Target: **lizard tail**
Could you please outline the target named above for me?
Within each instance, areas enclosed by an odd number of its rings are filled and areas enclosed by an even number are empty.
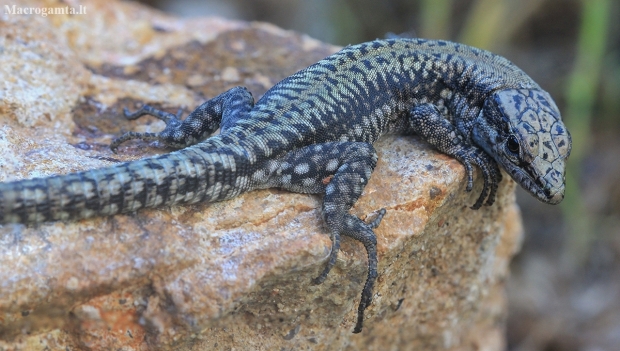
[[[133,212],[142,208],[215,201],[231,198],[247,190],[248,185],[237,166],[249,162],[245,159],[243,151],[237,148],[220,145],[216,147],[206,142],[172,153],[104,168],[56,176],[0,183],[0,224],[11,223],[33,224],[51,221],[65,221]]]

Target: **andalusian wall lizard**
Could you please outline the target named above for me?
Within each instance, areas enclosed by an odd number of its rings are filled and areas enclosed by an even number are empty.
[[[416,134],[441,151],[459,160],[466,167],[468,192],[472,190],[474,166],[481,170],[485,186],[472,209],[492,204],[501,178],[500,167],[525,189],[542,201],[557,205],[564,197],[565,162],[571,150],[570,136],[551,97],[520,69],[504,58],[485,51],[452,42],[415,39],[389,39],[351,46],[281,81],[255,103],[249,91],[242,87],[233,88],[202,104],[185,119],[147,106],[125,116],[132,119],[148,114],[164,120],[167,126],[161,133],[126,133],[111,144],[113,150],[129,139],[158,140],[181,151],[105,168],[46,178],[0,183],[0,224],[15,223],[32,224],[49,221],[61,221],[131,212],[147,207],[225,200],[254,189],[276,187],[296,192],[323,194],[323,215],[334,244],[326,266],[315,282],[321,284],[336,261],[342,234],[363,242],[368,254],[368,275],[362,293],[355,333],[362,330],[364,309],[371,303],[373,286],[377,276],[376,238],[373,229],[379,225],[385,209],[369,224],[348,213],[361,194],[377,162],[377,156],[372,144],[387,133]],[[220,127],[220,135],[208,137]]]

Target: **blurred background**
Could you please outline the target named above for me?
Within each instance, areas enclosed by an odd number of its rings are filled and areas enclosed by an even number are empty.
[[[148,5],[182,16],[220,16],[232,19],[270,22],[283,28],[295,30],[332,44],[347,45],[384,37],[388,33],[458,41],[504,55],[523,69],[556,99],[573,139],[573,148],[568,167],[566,199],[558,206],[543,205],[519,189],[518,196],[526,232],[522,250],[512,264],[512,275],[508,283],[509,315],[507,326],[508,350],[523,351],[620,350],[620,0],[268,0],[144,0]]]

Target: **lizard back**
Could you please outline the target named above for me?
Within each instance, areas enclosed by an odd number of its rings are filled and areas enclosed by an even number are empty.
[[[492,92],[501,89],[539,89],[538,85],[526,74],[506,58],[487,51],[452,42],[420,39],[390,39],[375,41],[347,47],[336,53],[286,78],[267,91],[246,117],[237,121],[238,128],[232,128],[231,132],[246,140],[257,139],[262,141],[255,145],[265,146],[262,139],[269,139],[269,147],[264,151],[268,156],[277,155],[309,144],[340,140],[374,142],[385,133],[408,133],[407,114],[414,105],[432,103],[440,107],[447,117],[463,119],[464,134],[470,134],[472,120]],[[464,109],[472,110],[470,114],[464,113]],[[285,140],[281,144],[275,140]]]

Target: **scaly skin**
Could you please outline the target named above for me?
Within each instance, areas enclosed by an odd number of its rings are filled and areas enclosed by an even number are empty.
[[[280,187],[295,192],[324,194],[323,215],[330,232],[333,248],[325,269],[314,282],[319,283],[325,280],[337,257],[341,234],[363,242],[368,254],[368,276],[362,293],[355,333],[362,330],[364,309],[371,303],[373,286],[377,275],[376,238],[374,232],[385,212],[382,208],[377,219],[368,224],[349,214],[350,209],[360,196],[378,160],[372,143],[386,133],[417,134],[441,151],[456,158],[467,168],[467,192],[472,190],[474,165],[482,171],[484,187],[473,209],[492,204],[501,178],[499,165],[518,183],[541,201],[557,205],[564,196],[565,163],[571,148],[570,136],[551,97],[521,70],[504,58],[485,51],[450,42],[415,39],[391,39],[375,41],[349,47],[287,78],[273,87],[255,105],[251,94],[243,87],[234,88],[202,104],[183,121],[177,116],[145,106],[135,113],[124,112],[131,120],[149,113],[167,122],[166,130],[156,134],[126,133],[111,144],[112,151],[129,139],[159,140],[172,147],[182,149],[172,153],[106,168],[59,176],[0,184],[0,223],[37,223],[49,221],[69,220],[131,212],[147,207],[224,200],[258,188]],[[220,126],[221,134],[208,138]]]

